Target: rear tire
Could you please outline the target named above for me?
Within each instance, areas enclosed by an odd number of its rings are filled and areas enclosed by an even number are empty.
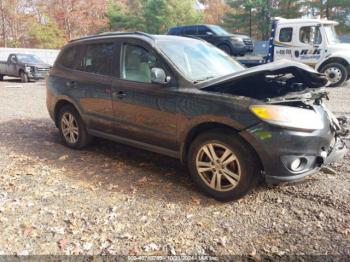
[[[348,73],[347,68],[343,65],[339,63],[331,63],[326,65],[321,68],[320,72],[325,74],[327,78],[328,82],[327,86],[330,87],[338,87],[342,85],[348,78]]]
[[[60,134],[65,144],[69,147],[73,149],[80,149],[88,145],[92,141],[92,136],[88,134],[84,123],[76,109],[70,105],[64,105],[60,110],[58,119]]]
[[[245,195],[256,185],[259,180],[260,166],[260,162],[255,153],[248,144],[232,132],[221,129],[217,129],[204,133],[198,136],[192,143],[189,150],[188,159],[188,166],[192,179],[200,190],[210,196],[220,201],[228,201],[241,198]]]
[[[23,71],[21,71],[20,74],[21,82],[24,83],[28,83],[29,81],[29,79],[28,74]]]

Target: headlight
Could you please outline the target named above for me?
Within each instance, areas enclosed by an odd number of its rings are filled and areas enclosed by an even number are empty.
[[[242,45],[244,45],[244,43],[242,39],[238,38],[231,38],[231,42],[235,44]]]
[[[269,123],[273,125],[295,129],[310,130],[315,130],[323,128],[323,122],[319,114],[312,110],[305,109],[288,106],[272,105],[254,105],[249,108],[255,115],[264,121]]]
[[[29,73],[30,71],[31,73],[31,67],[30,66],[26,66],[25,69],[25,71]]]

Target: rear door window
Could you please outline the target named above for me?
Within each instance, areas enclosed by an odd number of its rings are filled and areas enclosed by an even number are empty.
[[[181,33],[181,29],[183,28],[179,27],[175,27],[177,28],[173,28],[169,30],[169,34],[174,35],[180,35]]]
[[[69,48],[65,50],[62,56],[60,63],[64,66],[68,68],[73,69],[75,65],[76,61],[77,57],[78,59],[79,50],[79,46],[72,46],[74,47],[69,47]]]
[[[85,52],[80,61],[77,68],[79,70],[91,73],[105,75],[113,75],[113,62],[115,57],[116,45],[113,43],[101,43],[97,44],[93,44],[87,45]]]
[[[183,34],[186,35],[196,35],[197,33],[197,26],[187,26],[189,27],[185,27],[183,31]]]

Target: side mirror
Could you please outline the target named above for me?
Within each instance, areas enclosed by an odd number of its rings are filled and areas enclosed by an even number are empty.
[[[15,57],[11,57],[10,61],[14,64],[17,64],[17,59]]]
[[[170,77],[167,77],[164,70],[160,68],[152,68],[151,71],[151,82],[156,84],[160,84],[162,85],[166,84],[170,81]]]
[[[209,31],[205,33],[207,34],[205,35],[209,36],[213,36],[213,33]]]

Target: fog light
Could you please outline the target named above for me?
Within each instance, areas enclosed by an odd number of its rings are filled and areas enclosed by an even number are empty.
[[[298,158],[294,160],[290,165],[290,167],[292,171],[296,171],[299,170],[300,166],[301,166],[302,162],[300,158]]]

